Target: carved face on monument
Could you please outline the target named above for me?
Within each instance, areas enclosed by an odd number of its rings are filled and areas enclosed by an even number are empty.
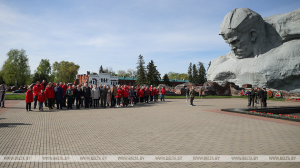
[[[222,36],[226,43],[228,43],[233,53],[235,54],[236,58],[241,59],[256,56],[254,55],[259,55],[260,47],[259,43],[257,39],[258,37],[258,33],[263,33],[262,27],[264,23],[260,15],[247,8],[239,8],[233,10],[225,16],[221,26],[221,30],[219,34]]]
[[[232,31],[228,31],[226,34],[222,35],[222,36],[227,44],[228,43],[230,47],[232,52],[235,54],[236,58],[241,59],[253,56],[254,52],[254,46],[256,38],[256,33],[254,30],[248,33],[242,33],[235,30],[230,30]]]

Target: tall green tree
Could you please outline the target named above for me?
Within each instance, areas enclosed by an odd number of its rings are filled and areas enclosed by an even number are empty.
[[[51,73],[51,65],[49,61],[49,59],[41,59],[40,63],[35,72],[36,73],[40,74],[39,75],[43,74],[47,76],[49,76]]]
[[[42,73],[43,74],[39,74],[36,72],[33,77],[32,79],[32,83],[36,83],[37,81],[42,82],[43,80],[50,81],[52,80],[49,79],[49,75],[46,75]]]
[[[26,80],[30,77],[30,67],[28,62],[28,58],[24,49],[19,50],[17,49],[11,49],[7,54],[8,58],[4,63],[2,67],[3,80],[9,85],[16,85],[16,87],[26,84]]]
[[[171,85],[169,79],[168,74],[165,74],[163,77],[164,84],[168,86],[170,86]]]
[[[191,83],[193,79],[192,80],[193,76],[192,70],[193,72],[192,66],[193,66],[191,62],[190,63],[188,69],[188,79]]]
[[[199,83],[198,78],[198,72],[197,68],[195,64],[193,64],[192,69],[192,80],[189,82],[195,83]]]
[[[65,61],[57,62],[58,61],[54,62],[52,66],[53,70],[52,73],[55,77],[54,82],[62,82],[73,83],[75,80],[78,73],[78,71],[80,67],[79,65],[75,64],[72,62]]]
[[[147,82],[146,79],[146,71],[144,65],[145,63],[142,55],[139,55],[137,65],[138,63],[137,70],[137,77],[136,84],[141,85],[141,84],[145,84]]]
[[[198,77],[197,82],[200,84],[202,84],[206,82],[206,71],[203,63],[202,62],[198,62]]]
[[[155,66],[153,60],[152,60],[148,63],[147,68],[148,72],[147,73],[147,84],[157,86],[159,85],[159,82],[160,74],[156,68],[158,66]]]

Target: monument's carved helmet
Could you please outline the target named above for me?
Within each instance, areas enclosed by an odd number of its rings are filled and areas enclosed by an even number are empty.
[[[258,54],[257,51],[259,52],[259,43],[257,38],[265,33],[264,26],[264,22],[261,16],[248,8],[238,8],[233,10],[225,16],[220,28],[220,35],[222,36],[226,43],[228,43],[231,48],[232,52],[235,54],[236,58],[240,59],[254,56]]]

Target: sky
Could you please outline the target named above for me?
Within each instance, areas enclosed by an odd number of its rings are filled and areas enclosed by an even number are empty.
[[[88,71],[98,72],[100,65],[104,67],[111,67],[115,72],[119,70],[136,69],[139,54],[144,55],[145,67],[152,59],[161,75],[169,72],[186,73],[190,62],[197,64],[199,60],[207,67],[209,62],[220,56],[230,52],[230,48],[224,41],[222,37],[218,35],[222,21],[227,13],[236,8],[249,8],[265,17],[289,12],[300,8],[300,0],[294,0],[223,0],[110,0],[53,0],[49,1],[39,0],[0,0],[0,68],[8,57],[7,54],[10,49],[25,49],[32,74],[42,59],[49,59],[51,64],[62,61],[74,62],[80,66],[79,74],[84,74]]]

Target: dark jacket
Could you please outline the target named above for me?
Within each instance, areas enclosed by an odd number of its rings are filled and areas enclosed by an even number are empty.
[[[62,87],[59,86],[54,88],[55,92],[55,99],[58,100],[62,100],[65,95],[64,96],[64,92],[62,88]]]
[[[85,87],[84,85],[83,90],[83,95],[86,99],[87,98],[91,97],[91,89],[89,87]]]
[[[83,96],[83,92],[80,88],[78,92],[78,89],[79,88],[75,89],[74,95],[76,99],[81,99],[81,97]]]
[[[131,97],[135,97],[135,93],[134,90],[129,90],[129,96]]]
[[[107,98],[107,96],[108,90],[106,88],[102,88],[100,91],[100,94],[102,98]]]
[[[261,88],[258,92],[258,98],[265,98],[265,95],[263,90]]]

